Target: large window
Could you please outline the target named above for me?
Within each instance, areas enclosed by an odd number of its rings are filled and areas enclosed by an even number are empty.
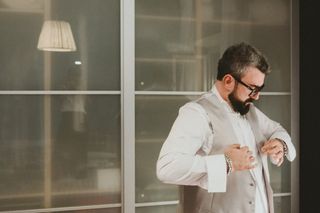
[[[52,208],[61,209],[69,207],[79,210],[79,206],[97,206],[106,208],[104,212],[121,212],[121,130],[120,69],[120,2],[116,0],[67,0],[43,0],[35,1],[0,1],[0,61],[1,65],[0,78],[0,88],[2,92],[0,99],[0,148],[1,152],[0,185],[0,210],[18,210]],[[37,45],[42,25],[45,20],[56,20],[68,22],[71,27],[77,50],[72,52],[49,52],[38,50]]]
[[[0,211],[31,212],[85,212],[132,213],[136,212],[171,213],[178,212],[180,208],[180,190],[178,186],[161,183],[156,177],[156,162],[162,144],[166,138],[180,106],[212,88],[216,74],[216,64],[224,49],[235,42],[246,41],[258,47],[268,56],[273,71],[266,81],[266,89],[257,105],[272,118],[280,122],[291,132],[294,122],[291,110],[293,97],[291,89],[292,50],[291,39],[291,0],[78,0],[0,0],[0,192]],[[39,36],[44,22],[49,20],[64,21],[70,24],[76,47],[75,51],[68,52],[44,51],[37,48]],[[290,212],[293,185],[292,164],[286,163],[281,169],[270,165],[272,184],[275,191],[276,213]]]
[[[159,151],[168,134],[173,122],[177,115],[179,107],[188,101],[196,99],[202,93],[211,89],[216,76],[217,63],[226,47],[235,43],[245,41],[255,46],[266,54],[272,67],[272,73],[266,78],[266,87],[259,101],[256,105],[269,116],[282,124],[290,133],[291,127],[291,44],[291,0],[274,0],[270,1],[234,0],[169,0],[136,0],[136,38],[135,82],[136,98],[136,200],[139,205],[136,211],[144,213],[146,204],[154,205],[153,212],[176,212],[179,207],[179,188],[173,185],[163,184],[156,178],[155,167]],[[290,212],[291,188],[291,164],[287,162],[280,168],[270,164],[271,183],[275,193],[275,208],[278,213]]]

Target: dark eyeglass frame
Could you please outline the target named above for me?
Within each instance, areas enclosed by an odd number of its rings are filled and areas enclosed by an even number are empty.
[[[248,96],[252,97],[256,95],[264,88],[265,84],[263,84],[263,85],[259,87],[257,86],[254,88],[251,87],[242,81],[238,78],[232,75],[232,76],[236,81],[244,86],[251,91]]]

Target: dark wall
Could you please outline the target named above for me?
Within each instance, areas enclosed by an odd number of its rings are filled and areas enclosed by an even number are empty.
[[[320,61],[320,55],[318,52],[320,41],[320,35],[319,31],[320,25],[320,12],[318,4],[316,0],[300,0],[300,155],[300,213],[307,213],[320,212],[320,201],[319,197],[320,189],[320,106],[319,100],[320,98],[320,69],[319,65]]]

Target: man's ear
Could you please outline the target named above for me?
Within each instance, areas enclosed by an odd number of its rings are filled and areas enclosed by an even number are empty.
[[[224,76],[222,80],[223,84],[223,85],[228,92],[229,92],[233,91],[235,83],[235,79],[229,74],[228,74]]]

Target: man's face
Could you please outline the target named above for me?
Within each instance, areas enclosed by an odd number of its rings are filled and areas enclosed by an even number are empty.
[[[231,104],[235,112],[239,112],[242,116],[243,115],[247,114],[250,108],[250,103],[252,103],[254,99],[250,98],[250,97],[244,101],[242,101],[236,97],[235,92],[236,86],[235,89],[230,93],[228,97]]]
[[[252,92],[252,89],[256,89],[262,87],[263,87],[264,83],[265,75],[256,68],[252,67],[248,67],[246,71],[245,70],[245,74],[242,78],[237,81],[235,78],[235,85],[233,90],[228,96],[230,102],[232,107],[233,107],[234,111],[238,112],[242,115],[244,115],[248,112],[250,108],[250,104],[255,100],[259,100],[259,92]],[[239,84],[239,80],[242,82],[240,83]]]

